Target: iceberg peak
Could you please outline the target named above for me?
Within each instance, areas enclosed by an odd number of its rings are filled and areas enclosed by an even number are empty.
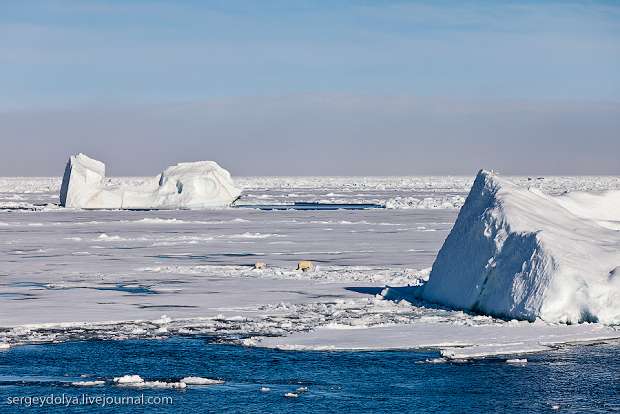
[[[510,319],[534,320],[539,318],[551,322],[575,323],[596,321],[608,324],[620,324],[620,281],[616,275],[620,260],[620,232],[607,227],[593,217],[587,217],[580,212],[591,211],[586,204],[595,196],[550,196],[539,191],[521,188],[491,171],[480,170],[453,227],[437,256],[427,283],[420,287],[403,289],[405,295],[452,307]],[[610,192],[595,197],[601,212],[615,211],[611,218],[620,219],[620,209],[617,204],[620,192]],[[396,288],[387,294],[393,297],[399,296]]]

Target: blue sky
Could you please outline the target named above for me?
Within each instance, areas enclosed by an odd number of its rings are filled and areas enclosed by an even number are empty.
[[[59,0],[19,1],[0,1],[0,115],[6,122],[0,126],[1,139],[40,141],[40,136],[18,122],[24,111],[46,120],[50,111],[64,111],[58,116],[70,125],[44,126],[51,141],[64,146],[63,136],[83,136],[85,150],[96,146],[82,129],[71,129],[70,115],[76,110],[88,116],[113,108],[126,108],[117,119],[125,119],[133,111],[147,111],[156,106],[152,116],[174,129],[188,104],[194,109],[219,103],[229,110],[227,121],[190,132],[198,137],[232,134],[229,126],[237,116],[235,108],[256,104],[282,112],[276,103],[286,99],[286,107],[304,108],[309,121],[318,122],[327,117],[326,110],[352,98],[377,106],[373,111],[360,112],[359,105],[341,114],[340,122],[354,124],[361,113],[381,124],[395,111],[403,111],[402,100],[417,103],[409,109],[419,111],[439,99],[450,102],[449,109],[463,105],[509,112],[505,128],[517,128],[522,111],[537,105],[544,109],[557,102],[557,114],[565,113],[566,108],[584,107],[583,114],[602,114],[593,110],[603,104],[613,108],[609,115],[616,117],[620,98],[620,2],[589,1],[432,1],[145,1]],[[287,121],[270,112],[266,116],[278,125],[273,134],[258,134],[266,148],[274,148],[294,138],[280,130]],[[613,138],[619,134],[613,121],[605,118],[606,130],[593,129],[589,139],[602,140],[604,152],[618,149]],[[396,136],[414,137],[412,146],[426,142],[414,125],[404,125]],[[612,173],[619,167],[594,162],[591,171]],[[436,117],[449,125],[459,115],[448,109]],[[391,128],[373,135],[360,134],[358,139],[369,140],[395,133]],[[446,172],[467,172],[471,166],[467,164],[455,169],[445,164]],[[161,107],[174,108],[174,116],[163,117]],[[520,126],[525,136],[536,136],[536,131]],[[464,123],[464,129],[479,130],[482,125]],[[259,172],[288,173],[276,169],[258,168]],[[142,141],[142,137],[126,136],[127,143]],[[558,172],[570,171],[570,157]],[[424,173],[408,166],[401,173]],[[105,111],[108,123],[116,120],[110,111]],[[371,174],[393,171],[380,166]],[[319,101],[323,103],[309,109],[307,103]],[[147,136],[153,133],[144,128],[139,132]],[[51,166],[44,166],[39,173],[51,171]],[[543,169],[544,164],[522,167]],[[119,172],[135,170],[121,166]],[[223,158],[234,158],[224,151]],[[11,173],[4,166],[0,173]],[[484,117],[474,117],[479,124]],[[102,139],[94,133],[92,140]]]
[[[122,100],[142,102],[236,96],[275,95],[296,93],[333,92],[487,98],[620,99],[620,6],[611,2],[455,2],[233,1],[41,1],[4,1],[0,7],[0,44],[2,105],[22,107]]]

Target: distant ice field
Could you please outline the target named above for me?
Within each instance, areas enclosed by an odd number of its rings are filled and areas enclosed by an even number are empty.
[[[569,328],[500,320],[417,304],[387,301],[379,295],[385,286],[403,286],[424,280],[462,204],[474,177],[242,177],[235,180],[245,191],[240,203],[255,204],[289,203],[299,201],[386,203],[388,209],[353,211],[266,211],[230,208],[195,211],[91,211],[64,209],[57,206],[60,178],[9,178],[0,178],[0,345],[13,347],[19,344],[94,338],[113,339],[166,337],[172,335],[214,335],[221,341],[288,349],[367,349],[438,348],[447,358],[540,351],[565,342],[600,341],[620,337],[617,328],[588,324]],[[514,182],[553,193],[582,189],[597,190],[620,188],[620,177],[513,177]],[[318,268],[312,272],[295,271],[298,260],[312,260]],[[251,269],[258,260],[267,264],[266,270]],[[142,178],[115,178],[111,180],[139,182]]]
[[[392,208],[460,208],[475,177],[471,176],[404,176],[402,177],[235,177],[235,182],[244,190],[240,204],[258,204],[289,203],[297,201],[316,201],[338,203],[380,203]],[[0,208],[28,207],[58,203],[58,195],[62,177],[0,177]],[[597,191],[612,189],[620,189],[620,176],[515,176],[507,178],[522,186],[534,186],[552,194],[578,190]],[[147,177],[113,177],[108,179],[113,183],[139,184],[146,181]]]

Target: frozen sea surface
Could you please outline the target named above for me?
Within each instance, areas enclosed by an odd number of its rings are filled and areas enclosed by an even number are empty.
[[[235,177],[235,183],[244,190],[239,204],[268,204],[289,203],[297,201],[343,203],[375,203],[384,204],[391,208],[402,209],[421,208],[460,208],[475,176],[471,176],[419,176],[385,177]],[[62,177],[0,177],[0,208],[29,208],[58,203],[58,195]],[[509,178],[518,185],[539,188],[543,191],[553,194],[576,190],[599,191],[611,189],[620,189],[620,176],[514,176]],[[116,184],[127,184],[138,185],[147,181],[146,177],[110,177],[109,182]]]
[[[452,225],[471,182],[471,177],[291,177],[239,178],[246,195],[241,201],[249,204],[300,201],[387,203],[388,209],[361,211],[263,211],[251,209],[227,209],[196,211],[81,211],[56,207],[59,178],[0,178],[0,347],[81,339],[137,339],[175,336],[210,335],[222,342],[288,349],[394,349],[432,347],[448,357],[460,358],[507,353],[541,351],[565,342],[601,342],[620,337],[618,328],[587,324],[572,327],[511,322],[416,304],[383,300],[380,294],[384,287],[417,284],[426,278],[437,252]],[[514,177],[519,185],[532,185],[553,193],[576,189],[620,188],[619,177]],[[314,272],[294,271],[298,260],[311,260],[318,266]],[[268,264],[265,270],[251,269],[257,260]],[[138,182],[139,178],[115,179]]]
[[[617,344],[582,347],[564,347],[507,363],[507,358],[490,358],[459,363],[442,360],[434,351],[334,352],[283,351],[214,344],[207,338],[171,338],[166,340],[91,341],[19,347],[0,353],[0,411],[4,413],[39,412],[132,412],[136,410],[152,412],[241,412],[248,413],[269,412],[294,413],[363,412],[470,413],[493,412],[511,413],[532,412],[588,413],[619,412],[618,390],[620,366],[617,356]],[[171,404],[145,406],[119,405],[104,407],[89,405],[26,407],[26,399],[19,405],[7,403],[7,398],[61,396],[80,400],[84,394],[93,397],[170,397]],[[173,384],[188,376],[224,380],[220,385],[188,385],[184,388],[169,388],[160,384]],[[138,375],[152,385],[144,386],[125,386],[112,380],[129,374]],[[298,398],[286,398],[287,393],[294,393]]]

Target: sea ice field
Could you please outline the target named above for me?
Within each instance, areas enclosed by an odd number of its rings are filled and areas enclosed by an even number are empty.
[[[596,323],[569,324],[507,320],[455,310],[419,301],[387,300],[382,294],[387,289],[424,283],[475,178],[471,177],[235,177],[235,183],[244,191],[237,204],[254,205],[305,202],[382,204],[386,209],[319,211],[268,211],[232,207],[202,210],[84,210],[58,207],[61,177],[0,178],[0,387],[4,393],[62,390],[75,393],[81,382],[115,393],[132,392],[113,381],[126,375],[140,375],[143,381],[130,389],[164,388],[186,403],[192,393],[203,393],[210,408],[235,411],[247,397],[263,403],[261,410],[298,411],[314,403],[326,411],[347,407],[374,411],[410,408],[423,413],[434,409],[415,396],[422,389],[447,388],[435,402],[447,412],[475,412],[497,409],[507,412],[535,403],[535,410],[559,408],[574,412],[617,410],[619,326]],[[575,190],[620,190],[620,177],[504,177],[520,187],[534,187],[552,196]],[[524,381],[523,371],[540,385],[506,403],[501,401]],[[224,384],[193,384],[184,377],[219,378]],[[137,186],[147,178],[107,178],[109,181]],[[316,269],[306,272],[295,270],[299,260],[312,260]],[[482,394],[463,396],[465,378]],[[360,366],[368,366],[363,385],[357,384]],[[104,365],[100,356],[111,353],[119,357]],[[225,358],[240,359],[239,370],[224,362]],[[268,265],[264,270],[252,268],[259,261]],[[592,398],[590,389],[596,389],[601,399]],[[67,368],[69,355],[78,359]],[[183,383],[183,390],[173,389],[175,383]],[[493,389],[497,398],[484,398]],[[392,377],[388,385],[380,378]]]

